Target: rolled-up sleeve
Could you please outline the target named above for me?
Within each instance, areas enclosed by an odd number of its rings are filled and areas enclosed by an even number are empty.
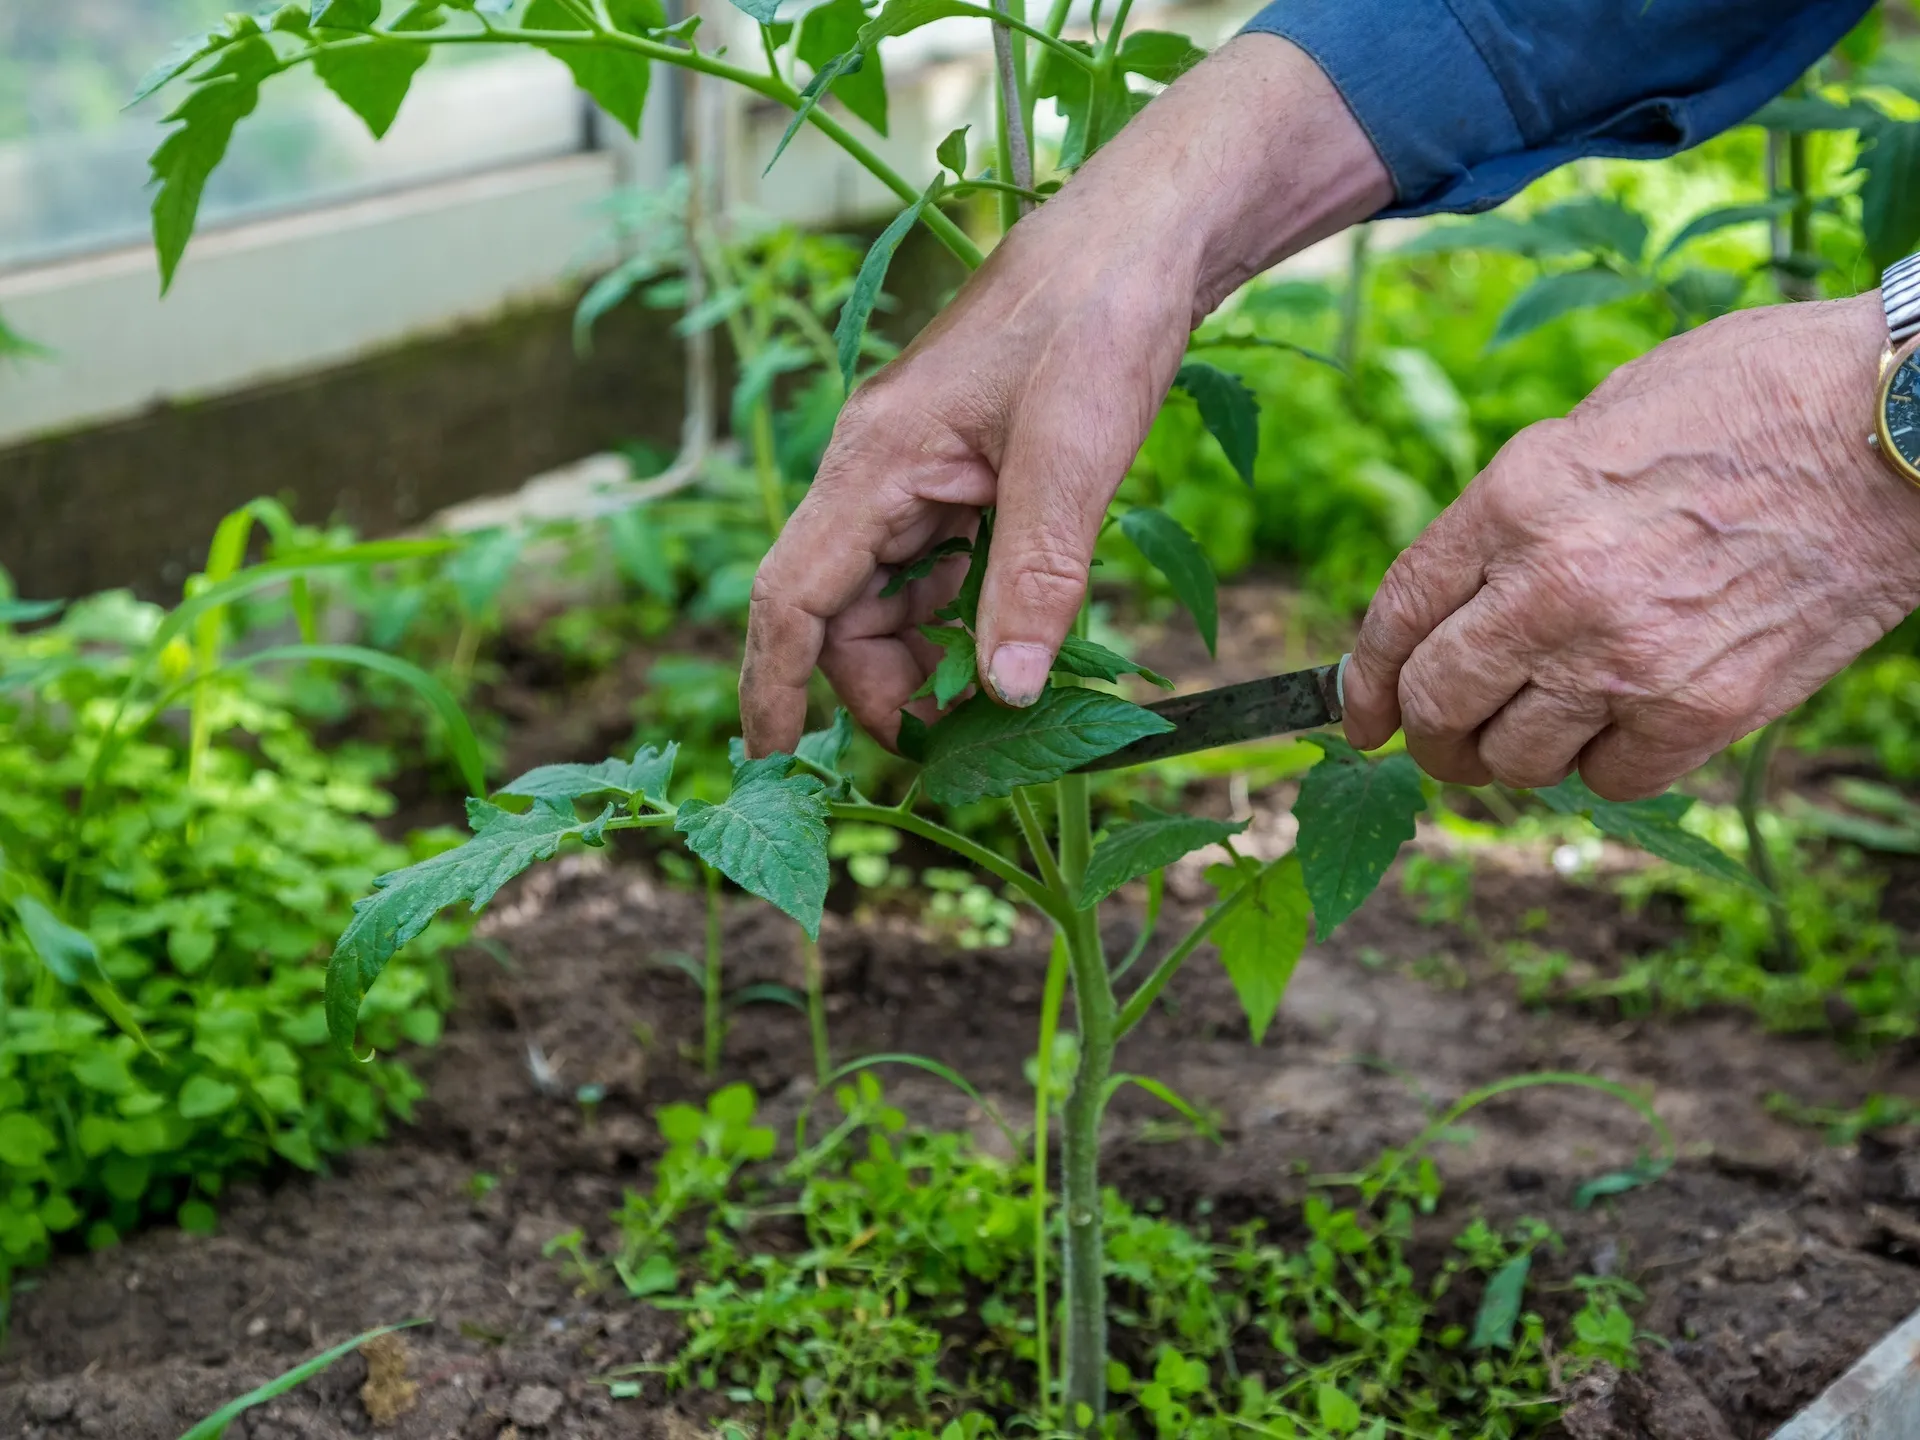
[[[1698,143],[1743,120],[1793,82],[1871,9],[1871,0],[1304,0],[1274,0],[1245,28],[1288,38],[1313,57],[1337,87],[1377,147],[1396,184],[1396,201],[1387,216],[1482,210],[1500,203],[1543,173],[1581,156],[1657,159]]]

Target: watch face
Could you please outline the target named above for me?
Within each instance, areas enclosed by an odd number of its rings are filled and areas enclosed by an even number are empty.
[[[1885,404],[1886,435],[1899,455],[1909,465],[1920,469],[1920,352],[1916,352],[1901,363],[1891,380]]]

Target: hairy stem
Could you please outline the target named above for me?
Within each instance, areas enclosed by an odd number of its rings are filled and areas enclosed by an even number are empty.
[[[1208,937],[1220,921],[1252,894],[1257,878],[1249,877],[1241,886],[1213,906],[1206,914],[1159,964],[1128,1000],[1120,1012],[1115,1024],[1117,1036],[1124,1036],[1140,1023],[1157,997],[1189,957]]]
[[[1035,1080],[1036,1097],[1033,1150],[1034,1291],[1038,1405],[1043,1428],[1051,1416],[1053,1338],[1048,1320],[1047,1235],[1048,1132],[1053,1094],[1052,1060],[1068,975],[1068,956],[1063,934],[1056,932],[1045,982]]]
[[[828,807],[833,819],[888,826],[933,841],[1012,886],[1058,925],[1064,925],[1071,912],[1063,898],[1030,873],[969,838],[928,819],[893,807],[861,803],[835,802]]]
[[[806,990],[807,1012],[816,1073],[816,1085],[825,1088],[832,1070],[832,1055],[824,1005],[824,988],[823,969],[819,943],[803,933],[801,940]]]
[[[1023,38],[1009,24],[995,24],[992,29],[996,66],[996,86],[999,97],[996,120],[1000,179],[1011,183],[1009,188],[999,189],[1001,223],[1003,234],[1031,209],[1032,202],[1023,197],[1032,192],[1033,174],[1030,134],[1023,97],[1022,68],[1015,46]],[[1024,6],[1024,0],[993,0],[995,10],[1009,19],[1015,18],[1015,5]]]
[[[704,1013],[703,1067],[709,1077],[716,1075],[719,1069],[725,1029],[722,959],[721,951],[722,919],[721,876],[718,870],[702,862],[706,888],[705,961],[703,973]]]
[[[1062,1193],[1065,1222],[1063,1285],[1065,1321],[1064,1399],[1072,1428],[1096,1434],[1104,1408],[1106,1389],[1106,1305],[1102,1211],[1099,1170],[1099,1135],[1117,1035],[1114,994],[1102,946],[1096,910],[1071,910],[1063,927],[1079,1027],[1079,1068],[1064,1112]],[[1078,895],[1091,849],[1092,832],[1088,785],[1084,775],[1068,775],[1057,782],[1059,818],[1059,865],[1066,896]]]
[[[1749,870],[1767,891],[1774,942],[1770,968],[1782,971],[1799,970],[1800,961],[1787,907],[1779,893],[1777,873],[1760,827],[1760,816],[1766,802],[1771,763],[1784,723],[1784,716],[1765,727],[1753,741],[1742,766],[1738,808],[1746,834]]]

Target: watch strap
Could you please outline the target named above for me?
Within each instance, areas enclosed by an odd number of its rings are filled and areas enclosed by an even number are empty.
[[[1892,346],[1896,349],[1920,333],[1920,253],[1915,253],[1887,268],[1882,277],[1882,299]]]

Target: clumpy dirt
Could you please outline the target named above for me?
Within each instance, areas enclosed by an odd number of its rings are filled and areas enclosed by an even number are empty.
[[[439,1048],[418,1058],[431,1097],[388,1145],[345,1158],[329,1177],[285,1176],[234,1191],[211,1238],[157,1230],[103,1254],[63,1256],[21,1292],[0,1370],[0,1435],[27,1440],[173,1440],[198,1417],[319,1349],[382,1322],[430,1319],[234,1424],[233,1440],[328,1440],[379,1433],[405,1440],[691,1437],[704,1432],[688,1410],[609,1399],[593,1376],[668,1353],[674,1322],[618,1295],[578,1296],[542,1247],[574,1226],[603,1241],[624,1187],[643,1184],[657,1147],[649,1112],[706,1089],[686,1046],[699,1028],[694,987],[658,957],[699,947],[700,907],[638,866],[584,855],[538,871],[504,897],[485,926],[513,967],[474,949],[460,960],[461,1003]],[[1470,1142],[1441,1152],[1449,1188],[1432,1233],[1439,1238],[1472,1215],[1544,1217],[1568,1240],[1550,1276],[1580,1269],[1627,1275],[1648,1292],[1642,1323],[1672,1343],[1641,1375],[1583,1380],[1566,1423],[1573,1440],[1761,1438],[1920,1303],[1920,1134],[1891,1133],[1846,1151],[1769,1118],[1760,1101],[1771,1090],[1831,1102],[1920,1083],[1910,1058],[1850,1062],[1830,1042],[1764,1037],[1734,1016],[1646,1025],[1523,1011],[1503,987],[1433,985],[1430,954],[1461,939],[1420,924],[1392,883],[1329,943],[1311,948],[1265,1045],[1252,1047],[1229,985],[1210,959],[1193,963],[1122,1055],[1127,1069],[1155,1074],[1224,1117],[1225,1147],[1165,1137],[1152,1101],[1122,1099],[1111,1121],[1107,1173],[1128,1194],[1230,1221],[1267,1216],[1284,1238],[1307,1171],[1350,1171],[1420,1131],[1432,1105],[1519,1071],[1576,1070],[1647,1088],[1678,1135],[1683,1158],[1665,1179],[1584,1213],[1569,1208],[1576,1182],[1634,1161],[1649,1137],[1628,1109],[1588,1090],[1528,1090],[1477,1112]],[[1017,1120],[1041,989],[1045,944],[1029,924],[1006,950],[969,953],[923,938],[905,917],[829,917],[822,941],[838,1052],[915,1051],[950,1061]],[[811,1073],[803,1021],[781,1006],[739,1012],[724,1077],[751,1081],[775,1121],[791,1119]],[[1535,905],[1557,917],[1543,941],[1586,948],[1637,943],[1609,902],[1540,872],[1491,878],[1479,903],[1487,927]],[[725,939],[734,982],[798,980],[793,926],[744,901],[730,908]],[[916,1120],[994,1136],[982,1113],[923,1074],[900,1072],[889,1089]],[[1169,884],[1178,909],[1202,898],[1191,868]],[[608,1092],[591,1120],[572,1097],[587,1082]],[[1279,844],[1278,820],[1256,822],[1253,844]]]

